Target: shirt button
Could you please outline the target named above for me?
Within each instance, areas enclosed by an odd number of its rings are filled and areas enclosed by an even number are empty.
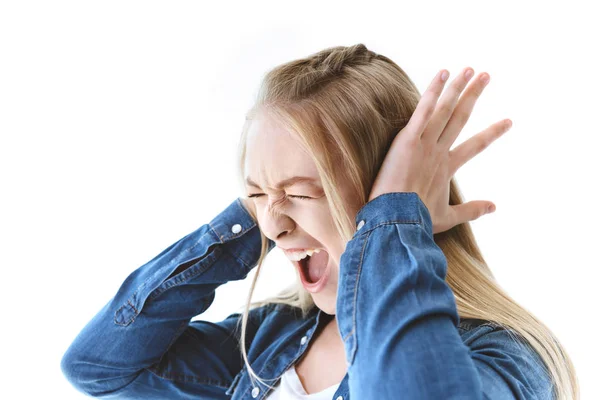
[[[258,387],[254,387],[251,393],[252,397],[255,398],[257,397],[259,393],[259,389]]]
[[[361,229],[364,226],[365,222],[364,220],[361,220],[358,225],[357,227],[357,231]]]
[[[235,224],[234,226],[233,224],[232,231],[234,233],[239,233],[242,229],[241,225],[239,224]]]
[[[336,400],[343,400],[343,398],[341,395],[337,397]]]
[[[305,344],[307,340],[307,336],[303,336],[301,339],[300,343],[302,344],[300,345],[304,345]]]

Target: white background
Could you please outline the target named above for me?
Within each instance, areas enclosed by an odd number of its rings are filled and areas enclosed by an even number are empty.
[[[104,1],[17,1],[0,3],[0,231],[3,280],[2,296],[3,378],[1,398],[84,399],[66,380],[59,369],[61,357],[78,332],[113,295],[130,273],[177,240],[211,220],[244,191],[237,176],[237,146],[246,111],[250,108],[263,74],[276,65],[317,52],[326,47],[361,43],[397,62],[423,91],[440,68],[449,69],[451,80],[467,65],[492,77],[456,145],[503,118],[512,118],[513,128],[455,175],[467,200],[485,199],[495,202],[498,211],[471,223],[487,262],[506,291],[551,328],[571,355],[579,375],[583,398],[600,398],[595,371],[600,354],[594,327],[598,310],[598,143],[598,24],[588,2],[497,2],[497,7],[483,2],[277,2],[224,2],[220,7],[208,2]],[[231,282],[218,289],[215,302],[201,318],[217,322],[242,306],[252,274],[245,281]],[[254,299],[276,293],[293,278],[291,264],[275,249]]]

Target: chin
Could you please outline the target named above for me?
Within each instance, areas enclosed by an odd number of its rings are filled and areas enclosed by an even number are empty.
[[[330,299],[315,298],[315,296],[313,296],[313,301],[317,307],[325,313],[331,315],[335,315],[336,313],[336,304],[335,297],[332,302]]]

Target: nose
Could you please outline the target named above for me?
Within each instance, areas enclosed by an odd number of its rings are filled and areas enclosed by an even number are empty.
[[[283,235],[288,234],[288,235],[295,229],[295,223],[288,215],[277,206],[278,199],[273,200],[269,198],[267,207],[264,207],[258,214],[260,228],[265,235],[270,239],[277,242]]]

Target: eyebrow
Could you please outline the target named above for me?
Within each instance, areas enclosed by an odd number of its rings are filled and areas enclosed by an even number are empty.
[[[316,179],[310,177],[298,176],[293,177],[283,180],[274,186],[276,189],[280,189],[288,187],[298,183],[306,183],[318,188],[319,186]],[[248,176],[246,179],[246,183],[250,186],[260,189],[260,186],[257,184]]]

